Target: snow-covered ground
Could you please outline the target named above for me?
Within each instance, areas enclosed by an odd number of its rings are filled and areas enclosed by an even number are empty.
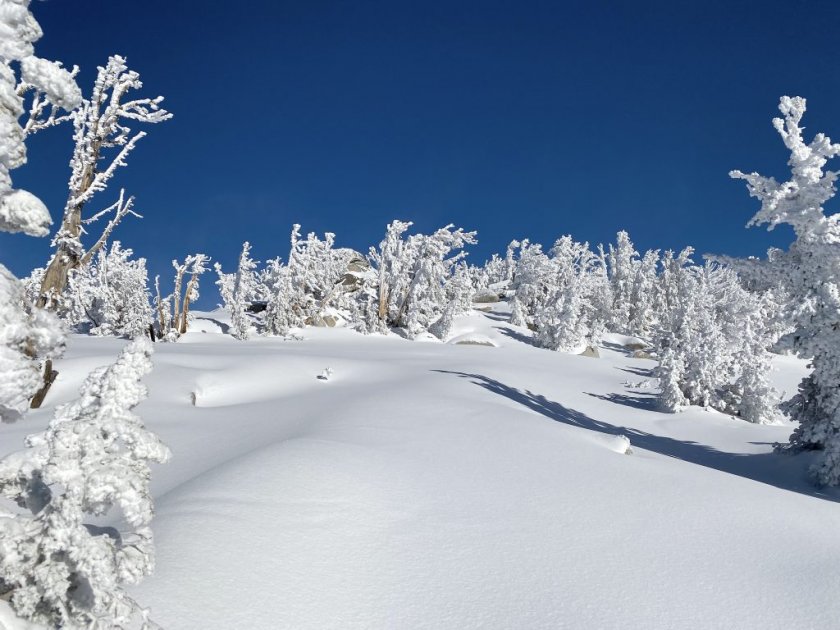
[[[450,343],[416,343],[396,337],[364,336],[345,329],[305,329],[302,341],[260,338],[240,343],[221,333],[226,323],[218,312],[204,315],[178,344],[156,344],[155,369],[147,380],[151,395],[137,410],[174,451],[172,463],[155,469],[157,572],[131,592],[169,630],[309,628],[465,629],[472,628],[832,628],[840,617],[840,494],[818,491],[804,477],[805,459],[772,455],[772,443],[787,440],[791,426],[756,426],[699,408],[672,415],[656,411],[652,360],[630,358],[619,337],[609,337],[594,359],[533,348],[529,331],[509,325],[501,304],[457,321]],[[56,404],[71,400],[89,369],[112,362],[124,341],[74,337],[46,406],[21,423],[0,427],[0,455],[18,449],[24,436],[43,427]],[[790,397],[806,368],[801,360],[778,358],[776,385]],[[316,378],[329,366],[334,371],[328,380]]]

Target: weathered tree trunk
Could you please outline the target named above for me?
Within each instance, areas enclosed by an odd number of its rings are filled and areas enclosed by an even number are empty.
[[[45,363],[44,367],[43,382],[42,386],[31,400],[30,408],[35,409],[40,408],[48,392],[58,376],[58,372],[52,368],[52,360],[48,359]]]
[[[181,314],[181,321],[178,330],[179,334],[183,334],[187,332],[187,327],[190,302],[190,297],[192,294],[193,288],[198,279],[198,274],[193,274],[188,282],[183,302],[183,306]]]
[[[69,244],[70,239],[78,241],[81,235],[82,223],[82,212],[84,201],[73,202],[79,199],[92,185],[96,172],[96,165],[99,159],[101,147],[101,140],[97,140],[91,148],[92,158],[85,166],[78,189],[70,191],[67,203],[65,207],[59,234],[57,249],[43,276],[37,306],[41,308],[54,308],[56,299],[60,297],[67,285],[69,272],[79,266],[81,253],[73,250]]]

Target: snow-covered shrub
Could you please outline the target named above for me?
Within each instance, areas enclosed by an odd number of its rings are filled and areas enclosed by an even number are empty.
[[[10,602],[19,616],[51,627],[74,628],[80,627],[105,628],[125,627],[133,620],[145,621],[147,613],[122,590],[125,584],[135,584],[154,570],[154,550],[150,525],[154,509],[149,491],[150,462],[165,462],[171,453],[131,410],[147,395],[140,379],[151,370],[151,341],[140,337],[125,348],[114,365],[91,372],[80,390],[80,399],[59,407],[45,432],[27,437],[28,449],[0,460],[0,493],[18,504],[22,511],[12,517],[0,517],[0,590],[10,593]],[[85,523],[88,517],[104,516],[117,507],[127,528],[124,532]]]
[[[823,205],[835,196],[839,171],[825,170],[827,161],[840,155],[840,146],[820,132],[807,144],[800,123],[806,110],[805,98],[781,97],[779,108],[783,117],[773,119],[773,125],[790,151],[789,165],[792,177],[783,183],[756,173],[731,172],[732,177],[746,180],[750,195],[761,201],[761,208],[752,218],[748,225],[767,225],[769,230],[782,223],[793,227],[795,239],[787,252],[776,251],[769,259],[769,268],[788,294],[789,316],[795,328],[791,346],[800,356],[811,358],[812,373],[800,383],[798,394],[784,405],[784,410],[794,420],[800,423],[789,439],[793,450],[818,449],[822,452],[812,469],[815,480],[824,485],[840,485],[840,338],[838,318],[840,311],[840,214],[826,214]]]
[[[120,241],[115,241],[110,248],[100,249],[92,262],[88,265],[71,271],[62,316],[75,326],[88,326],[90,333],[97,335],[134,337],[145,333],[152,321],[152,312],[147,285],[148,280],[145,258],[132,260],[133,250],[122,248]]]
[[[237,272],[233,274],[224,274],[219,263],[215,263],[215,269],[219,277],[217,284],[225,306],[231,318],[231,334],[235,339],[246,340],[250,334],[251,324],[247,310],[249,306],[256,296],[257,291],[256,262],[251,259],[250,254],[251,245],[245,241],[239,259]]]

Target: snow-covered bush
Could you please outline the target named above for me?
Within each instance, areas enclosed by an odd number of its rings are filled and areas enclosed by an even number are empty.
[[[110,336],[134,337],[145,333],[152,321],[152,312],[147,285],[148,278],[145,258],[132,260],[133,250],[122,248],[120,241],[116,241],[108,248],[100,249],[90,264],[71,271],[65,300],[62,306],[67,311],[60,311],[62,317],[74,325],[88,327],[91,334]]]
[[[125,348],[114,365],[91,372],[80,390],[80,399],[59,407],[45,432],[27,437],[27,451],[15,453],[0,461],[0,494],[20,505],[21,512],[11,517],[0,517],[0,590],[10,593],[10,602],[20,617],[53,627],[80,627],[103,628],[125,627],[133,620],[145,621],[147,614],[122,590],[125,584],[135,584],[154,570],[154,550],[150,525],[154,510],[149,490],[150,462],[166,462],[171,454],[156,435],[146,430],[140,418],[131,411],[148,393],[140,379],[151,370],[151,341],[140,337]],[[127,527],[125,531],[94,526],[84,520],[105,515],[117,507]]]
[[[746,180],[750,195],[761,201],[761,208],[752,218],[748,225],[767,225],[769,230],[782,223],[793,227],[795,239],[787,252],[774,251],[767,266],[789,296],[789,317],[795,328],[791,346],[800,356],[811,358],[812,373],[801,382],[798,394],[783,406],[791,418],[800,423],[789,439],[792,450],[817,449],[822,452],[811,470],[817,482],[827,485],[840,485],[840,335],[840,224],[840,214],[826,214],[823,205],[836,195],[836,182],[840,171],[826,170],[827,161],[840,155],[840,146],[820,132],[807,144],[800,123],[806,110],[805,98],[781,97],[779,108],[783,116],[772,121],[789,151],[790,179],[783,182],[755,173],[731,172],[732,177]]]

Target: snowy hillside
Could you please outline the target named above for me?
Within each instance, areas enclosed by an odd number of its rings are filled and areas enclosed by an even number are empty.
[[[345,329],[307,328],[301,341],[262,337],[242,344],[219,332],[228,326],[221,313],[200,314],[178,344],[156,344],[148,398],[136,410],[173,450],[173,461],[155,469],[157,573],[131,592],[164,627],[175,629],[248,628],[829,628],[840,618],[840,557],[838,495],[819,492],[806,478],[804,460],[771,454],[771,443],[787,441],[790,425],[755,425],[694,407],[678,414],[659,413],[652,404],[657,384],[648,372],[656,362],[631,358],[622,337],[608,335],[596,359],[532,347],[529,330],[508,324],[504,303],[456,320],[448,343],[408,341],[395,336],[363,335]],[[94,367],[112,362],[123,341],[77,336],[72,339],[46,407],[22,423],[0,426],[1,454],[18,449],[25,435],[44,427],[55,405],[74,399],[83,377]],[[801,360],[776,358],[775,384],[790,395],[805,369]],[[332,367],[328,380],[316,377]]]

